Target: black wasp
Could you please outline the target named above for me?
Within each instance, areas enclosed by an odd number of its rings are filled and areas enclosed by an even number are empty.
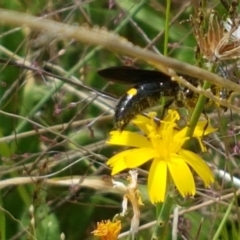
[[[178,104],[178,106],[181,101],[179,95],[184,95],[183,98],[191,98],[194,93],[185,88],[181,88],[177,82],[172,81],[170,76],[164,74],[158,71],[152,70],[146,70],[136,69],[132,67],[124,66],[117,66],[104,69],[98,71],[98,74],[102,77],[108,80],[123,84],[134,85],[129,91],[120,98],[117,104],[115,111],[115,129],[122,131],[126,126],[136,115],[140,113],[144,110],[148,108],[157,104],[162,96],[174,97]]]

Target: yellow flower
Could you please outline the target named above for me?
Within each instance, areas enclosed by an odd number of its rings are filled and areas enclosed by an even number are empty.
[[[95,236],[99,236],[101,240],[117,240],[119,234],[121,229],[121,223],[118,219],[116,222],[112,222],[109,220],[105,221],[99,222],[97,224],[97,229],[92,232]]]
[[[176,121],[180,118],[177,111],[170,110],[164,120],[160,121],[160,126],[155,122],[152,115],[150,118],[138,115],[133,123],[139,127],[147,136],[144,136],[137,133],[126,131],[121,132],[112,130],[110,139],[107,143],[111,144],[135,147],[132,149],[126,150],[114,156],[108,160],[107,164],[112,167],[112,173],[113,175],[128,168],[135,168],[143,164],[148,161],[153,159],[148,178],[148,186],[149,196],[152,203],[163,202],[165,198],[167,183],[167,181],[171,178],[167,175],[170,174],[172,180],[183,197],[195,194],[195,185],[192,173],[191,172],[190,167],[197,173],[204,182],[205,186],[209,186],[213,181],[213,176],[208,166],[199,156],[192,152],[182,148],[183,144],[189,139],[186,135],[187,128],[186,127],[179,131]],[[201,140],[201,137],[216,130],[208,125],[206,121],[202,121],[197,124],[193,136],[197,138],[201,144]],[[202,143],[201,145],[203,151],[204,149]]]

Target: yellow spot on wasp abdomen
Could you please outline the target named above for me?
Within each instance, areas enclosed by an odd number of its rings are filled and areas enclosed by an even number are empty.
[[[135,95],[137,94],[137,89],[135,88],[130,88],[132,89],[128,90],[127,94],[130,95],[134,96]]]

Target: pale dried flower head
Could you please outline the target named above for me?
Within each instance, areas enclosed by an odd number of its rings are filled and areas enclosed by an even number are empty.
[[[216,12],[213,12],[209,15],[203,21],[199,21],[199,19],[193,19],[193,29],[195,37],[196,38],[201,55],[210,62],[218,62],[216,61],[235,59],[240,57],[240,38],[239,21],[236,20],[234,24],[232,24],[232,21],[228,19],[225,21],[217,16]]]
[[[135,234],[137,234],[140,221],[140,210],[138,206],[143,205],[140,194],[138,190],[138,186],[137,182],[138,174],[137,170],[129,170],[129,175],[127,179],[129,184],[125,185],[122,183],[117,181],[113,181],[114,187],[119,189],[125,193],[123,197],[122,208],[121,216],[125,216],[127,211],[128,202],[130,202],[132,206],[133,214],[133,216],[131,220],[131,227],[130,231],[134,237]]]

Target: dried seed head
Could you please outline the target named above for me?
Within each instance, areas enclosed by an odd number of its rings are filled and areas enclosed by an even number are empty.
[[[230,19],[228,19],[225,21],[217,16],[216,12],[212,12],[208,17],[206,14],[204,21],[200,21],[197,19],[192,19],[194,35],[195,35],[201,55],[210,62],[213,62],[225,60],[235,59],[240,57],[240,29],[239,25],[236,20],[234,25]]]

